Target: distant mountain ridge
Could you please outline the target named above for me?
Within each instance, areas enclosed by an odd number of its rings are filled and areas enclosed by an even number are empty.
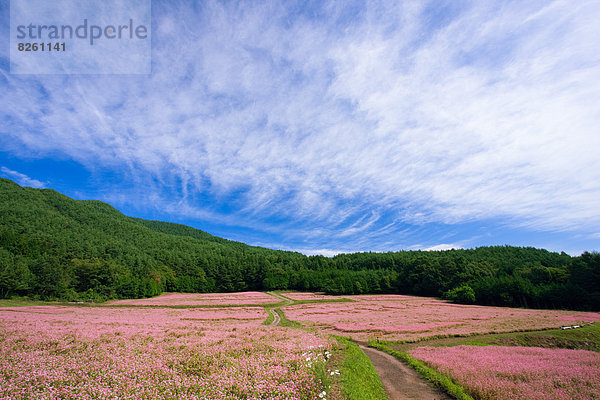
[[[497,246],[463,250],[341,254],[331,258],[263,248],[224,239],[185,225],[128,217],[107,203],[93,200],[74,200],[53,190],[22,187],[10,180],[0,178],[0,297],[28,296],[33,298],[101,301],[110,298],[128,298],[154,296],[164,291],[199,292],[286,289],[322,291],[334,294],[365,293],[401,293],[445,297],[459,302],[501,305],[600,309],[600,254],[585,252],[580,258],[533,248]]]

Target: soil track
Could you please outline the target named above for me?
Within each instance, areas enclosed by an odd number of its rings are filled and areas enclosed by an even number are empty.
[[[389,400],[451,400],[453,399],[438,389],[431,386],[415,371],[394,357],[381,351],[371,348],[359,343],[359,347],[369,358],[380,378]],[[276,311],[281,307],[289,305],[294,303],[294,301],[271,291],[269,294],[287,303],[267,310],[272,314],[274,318],[270,325],[276,326],[281,322],[280,317]]]
[[[268,309],[268,312],[272,314],[273,316],[273,321],[268,325],[276,326],[280,324],[281,320],[280,316],[279,315],[276,311],[277,310],[281,307],[289,305],[293,303],[293,300],[290,299],[282,296],[276,293],[270,292],[269,293],[269,294],[281,300],[287,302],[281,306],[273,308]]]
[[[391,355],[363,345],[359,345],[363,352],[368,356],[379,376],[385,390],[390,400],[408,400],[412,399],[433,400],[451,400],[453,399],[438,389],[428,385],[425,380],[420,377],[418,373]]]
[[[272,313],[273,317],[273,321],[269,324],[275,326],[279,325],[281,321],[280,318],[279,314],[274,310],[276,309],[270,309],[269,312]]]

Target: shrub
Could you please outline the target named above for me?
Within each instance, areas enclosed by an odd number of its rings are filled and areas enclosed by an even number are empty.
[[[455,288],[444,293],[443,298],[452,301],[456,303],[467,304],[474,304],[476,300],[475,293],[473,289],[467,284],[463,284]]]

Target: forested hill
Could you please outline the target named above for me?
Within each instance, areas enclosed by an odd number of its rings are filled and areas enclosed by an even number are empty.
[[[213,236],[205,232],[183,225],[127,217],[108,204],[98,201],[75,201],[53,190],[24,188],[7,179],[0,179],[0,297],[27,296],[34,298],[74,300],[97,300],[153,296],[165,291],[200,292],[285,289],[320,291],[336,294],[397,293],[447,297],[457,302],[534,307],[561,307],[600,310],[600,254],[594,253],[573,257],[540,249],[503,246],[433,252],[419,251],[344,254],[329,258],[255,247]]]

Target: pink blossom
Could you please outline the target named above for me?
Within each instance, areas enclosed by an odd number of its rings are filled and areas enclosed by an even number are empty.
[[[285,314],[288,319],[298,321],[308,326],[316,327],[327,333],[348,335],[356,339],[365,340],[375,336],[387,340],[414,340],[439,335],[460,335],[554,328],[559,328],[567,323],[571,326],[574,321],[581,323],[600,321],[600,313],[578,312],[558,310],[539,310],[452,304],[448,302],[431,298],[397,295],[366,295],[362,296],[342,296],[355,301],[347,303],[317,303],[288,306],[283,308]],[[299,294],[289,294],[299,298]],[[333,295],[327,298],[338,298]]]
[[[323,389],[322,384],[314,378],[313,370],[315,363],[324,363],[326,351],[331,349],[330,341],[317,334],[301,330],[261,325],[267,315],[263,308],[247,307],[212,309],[175,309],[171,308],[38,306],[34,307],[0,307],[0,398],[7,399],[287,399],[315,399]],[[308,353],[311,359],[310,364],[305,361]]]
[[[450,376],[469,391],[474,397],[482,399],[515,400],[572,399],[580,400],[600,398],[600,353],[582,350],[552,349],[531,347],[471,346],[458,346],[456,347],[420,347],[409,352],[412,356],[425,362],[441,372]]]
[[[202,306],[225,305],[247,305],[276,303],[280,300],[266,293],[260,292],[236,292],[234,293],[210,293],[206,294],[188,293],[166,293],[153,298],[118,300],[105,303],[108,305],[123,305],[156,306]]]

